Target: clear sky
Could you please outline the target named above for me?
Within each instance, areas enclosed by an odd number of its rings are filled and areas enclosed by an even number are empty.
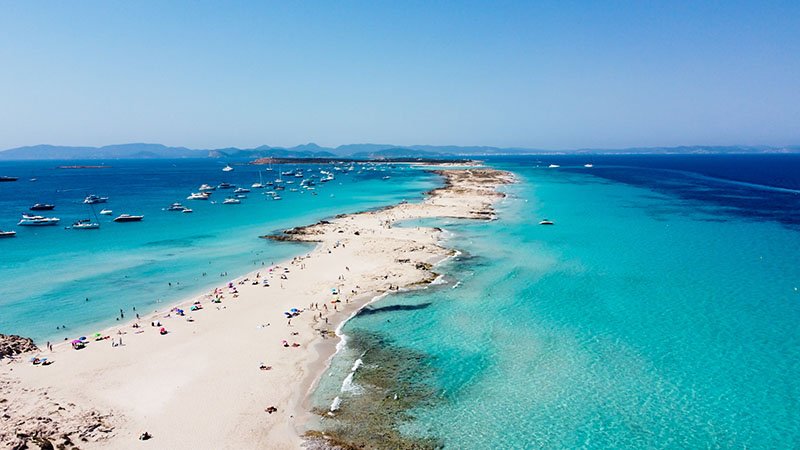
[[[554,149],[703,144],[800,144],[800,1],[592,1],[450,2],[444,1],[194,2],[136,1],[0,1],[0,148],[37,144],[94,145],[133,142],[153,142],[197,148],[236,146],[363,143],[487,145]]]

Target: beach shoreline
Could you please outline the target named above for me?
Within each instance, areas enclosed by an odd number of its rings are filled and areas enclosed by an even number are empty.
[[[245,445],[268,445],[273,448],[297,448],[302,445],[301,430],[310,416],[309,396],[336,353],[336,329],[379,296],[402,289],[424,286],[434,278],[433,265],[447,258],[452,250],[440,246],[441,230],[430,228],[392,228],[393,222],[425,218],[450,217],[487,220],[493,218],[493,202],[503,196],[496,188],[514,181],[510,173],[488,169],[435,170],[446,181],[444,186],[430,191],[421,203],[403,203],[371,211],[342,215],[310,225],[287,230],[275,239],[317,243],[307,254],[236,278],[212,295],[193,297],[142,318],[134,332],[130,322],[104,330],[102,339],[77,352],[64,342],[54,346],[54,351],[39,352],[56,363],[46,367],[20,363],[1,365],[0,374],[2,393],[11,399],[13,406],[0,406],[10,418],[0,422],[0,440],[43,437],[60,442],[77,440],[80,447],[125,448],[145,430],[152,435],[156,446],[182,447],[203,444],[225,449]],[[25,437],[14,436],[15,428],[42,404],[56,405],[59,416],[77,417],[96,426],[87,431],[73,430],[79,426],[63,417],[50,418],[46,423],[27,422]],[[198,425],[193,433],[178,437],[169,433],[187,423]],[[216,309],[217,315],[198,310],[187,313],[197,318],[187,322],[185,314],[198,300],[205,309]],[[279,324],[282,314],[293,308],[303,311],[284,324]],[[88,392],[80,380],[98,375]],[[214,411],[238,412],[239,416],[218,418]],[[166,336],[155,333],[162,326],[150,326],[146,322],[158,323],[168,330]],[[228,394],[216,392],[222,379],[234,381],[222,384]],[[108,346],[108,342],[125,339],[124,345]],[[277,409],[276,414],[263,411],[268,405]],[[276,384],[284,389],[268,392]],[[247,328],[247,320],[258,325]],[[271,286],[264,290],[264,280]]]

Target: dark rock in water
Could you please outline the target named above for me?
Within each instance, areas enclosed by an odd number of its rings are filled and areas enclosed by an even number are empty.
[[[0,334],[0,359],[6,357],[13,356],[28,352],[36,351],[40,350],[34,343],[32,339],[16,335],[10,335]]]

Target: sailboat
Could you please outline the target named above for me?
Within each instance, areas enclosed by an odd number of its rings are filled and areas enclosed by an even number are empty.
[[[258,183],[254,183],[250,186],[253,188],[259,189],[264,188],[262,174],[262,173],[259,169],[259,181]]]
[[[91,219],[81,219],[77,221],[72,224],[71,229],[81,230],[96,229],[100,228],[99,220],[94,210],[93,204],[90,203],[89,205],[94,216],[96,221],[92,223]]]

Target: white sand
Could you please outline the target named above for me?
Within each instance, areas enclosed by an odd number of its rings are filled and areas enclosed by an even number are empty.
[[[440,246],[438,229],[390,227],[394,221],[433,217],[492,218],[492,201],[502,196],[495,188],[512,181],[511,174],[492,170],[441,170],[449,185],[433,192],[422,203],[398,205],[378,211],[348,215],[301,229],[288,237],[295,240],[320,242],[308,255],[279,265],[270,275],[263,267],[260,280],[267,279],[271,286],[252,285],[256,272],[236,280],[249,279],[243,284],[233,283],[240,293],[236,299],[225,287],[222,303],[216,304],[203,297],[201,311],[190,312],[188,306],[195,298],[183,303],[187,315],[196,319],[191,323],[166,309],[142,319],[138,330],[126,324],[104,332],[118,341],[120,330],[124,346],[112,347],[110,340],[91,342],[84,350],[74,351],[66,343],[40,353],[56,362],[46,368],[23,362],[0,365],[0,408],[0,434],[0,443],[7,443],[19,430],[43,430],[48,435],[65,433],[81,448],[270,448],[300,448],[303,417],[308,417],[306,401],[309,390],[331,357],[337,338],[323,339],[321,331],[333,331],[338,324],[380,292],[431,281],[433,275],[429,267],[452,252]],[[293,307],[304,311],[288,325],[283,313]],[[99,428],[76,430],[76,423],[104,423]],[[149,322],[158,320],[170,332],[163,336]],[[327,311],[307,310],[312,302],[327,306]],[[139,442],[138,436],[147,430],[154,438]],[[32,419],[39,414],[53,423],[44,424]],[[285,339],[300,346],[285,348],[280,342]],[[264,411],[269,405],[278,408],[272,415]],[[267,371],[258,369],[261,362],[273,368]],[[285,280],[280,277],[284,267],[290,269]],[[340,295],[332,295],[331,288],[338,288]]]

